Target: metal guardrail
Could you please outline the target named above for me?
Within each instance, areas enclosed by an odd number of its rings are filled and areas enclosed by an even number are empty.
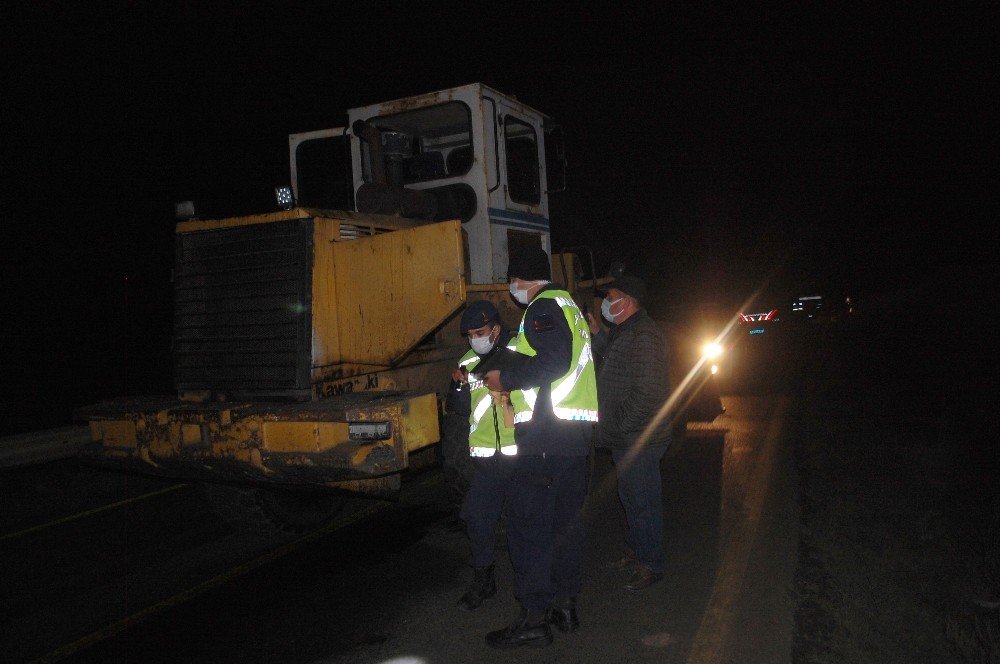
[[[60,428],[31,432],[0,438],[0,468],[9,468],[30,465],[75,456],[80,450],[91,442],[89,426],[67,426]]]

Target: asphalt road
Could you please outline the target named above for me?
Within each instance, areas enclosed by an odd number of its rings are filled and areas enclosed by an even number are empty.
[[[213,515],[194,486],[80,467],[71,460],[0,472],[0,495],[5,506],[0,519],[0,585],[9,599],[0,605],[0,659],[13,661],[142,662],[489,662],[510,660],[510,653],[494,653],[484,644],[484,634],[509,622],[517,613],[509,561],[501,544],[498,550],[501,593],[475,613],[463,613],[453,607],[469,577],[464,534],[452,528],[439,473],[433,469],[409,478],[399,503],[356,500],[332,525],[305,535],[258,536],[236,532]],[[779,662],[789,660],[794,605],[791,591],[797,551],[796,480],[788,436],[794,381],[776,369],[772,358],[752,373],[756,379],[732,378],[724,401],[728,411],[710,427],[699,427],[673,446],[663,460],[667,563],[664,580],[636,595],[621,589],[624,577],[603,565],[620,554],[624,524],[609,456],[596,454],[586,517],[589,531],[585,590],[578,604],[583,627],[577,635],[558,634],[552,647],[516,655],[519,660],[533,662]]]

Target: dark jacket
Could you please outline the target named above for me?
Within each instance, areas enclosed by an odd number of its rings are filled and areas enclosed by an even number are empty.
[[[599,405],[598,446],[622,449],[630,447],[638,438],[669,397],[669,370],[665,337],[657,325],[643,308],[608,333],[600,332],[594,339],[594,351],[601,359],[597,375]],[[647,440],[646,446],[667,446],[670,442],[670,423],[664,420]]]
[[[531,421],[515,425],[518,455],[584,456],[588,454],[593,426],[591,422],[562,420],[557,417],[552,409],[551,384],[569,371],[572,358],[573,336],[561,307],[551,298],[538,299],[537,295],[529,304],[524,317],[524,328],[527,339],[537,354],[531,357],[521,356],[520,360],[509,368],[501,372],[500,379],[505,390],[540,388]],[[560,285],[550,284],[539,291],[563,289]]]

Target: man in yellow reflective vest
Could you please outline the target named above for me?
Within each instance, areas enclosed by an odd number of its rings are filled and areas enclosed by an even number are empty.
[[[516,353],[506,347],[514,334],[502,326],[499,313],[491,301],[479,300],[469,304],[463,313],[460,323],[461,332],[468,337],[470,349],[461,359],[453,377],[454,381],[465,382],[469,390],[470,403],[469,430],[467,454],[471,456],[473,475],[462,505],[460,516],[465,523],[470,545],[474,577],[468,589],[458,601],[459,609],[474,610],[485,600],[495,595],[494,555],[497,529],[506,501],[517,448],[514,429],[514,414],[508,394],[489,390],[482,377],[488,367],[503,368]]]
[[[515,415],[515,438],[518,450],[508,503],[508,545],[515,573],[515,593],[523,609],[513,624],[486,635],[487,643],[496,649],[547,645],[553,639],[551,624],[564,633],[579,629],[575,600],[581,588],[584,533],[581,515],[587,487],[587,458],[598,410],[595,371],[591,352],[589,325],[568,292],[551,283],[549,255],[539,247],[520,249],[511,256],[508,272],[511,294],[526,309],[512,347],[523,357],[509,368],[486,373],[487,388],[510,393]]]

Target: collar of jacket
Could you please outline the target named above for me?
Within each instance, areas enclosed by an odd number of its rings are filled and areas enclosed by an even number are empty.
[[[647,315],[645,308],[638,308],[635,313],[622,323],[615,325],[609,336],[609,339],[613,339],[634,324],[635,324],[638,319]]]
[[[533,302],[537,299],[538,295],[545,291],[550,290],[564,290],[563,286],[556,282],[550,282],[541,288],[532,299],[529,303]]]

